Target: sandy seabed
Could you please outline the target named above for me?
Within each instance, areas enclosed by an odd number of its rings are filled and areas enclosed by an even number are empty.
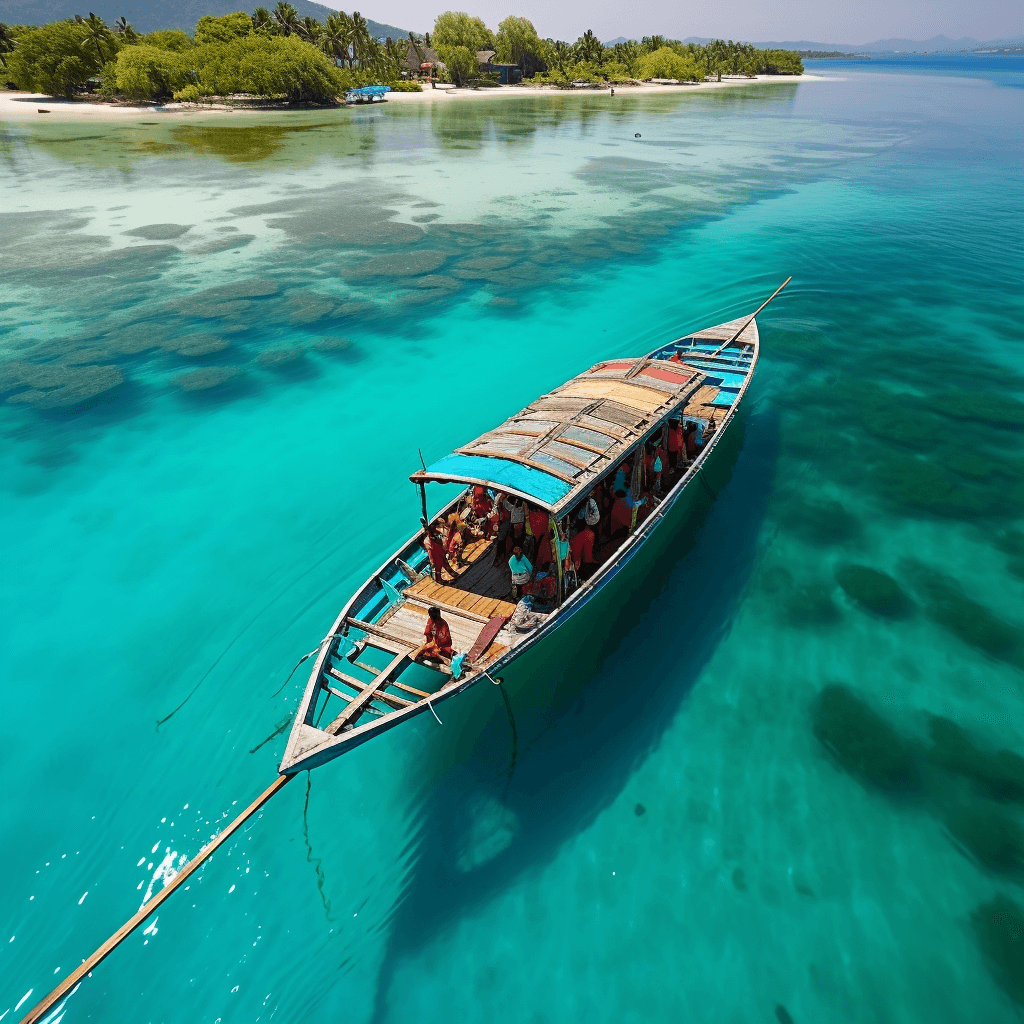
[[[123,105],[48,97],[42,94],[0,90],[0,121],[114,121],[137,118],[141,114],[178,118],[186,118],[195,116],[264,113],[279,114],[288,107],[230,107],[226,105],[170,104]],[[563,90],[550,87],[532,87],[512,86],[482,89],[426,89],[420,93],[390,93],[387,103],[414,103],[457,102],[480,99],[573,95],[586,96],[632,95],[654,93],[693,92],[760,84],[787,83],[822,80],[819,76],[804,75],[800,76],[763,76],[753,79],[741,78],[687,85],[665,85],[617,86],[606,89],[583,89]]]

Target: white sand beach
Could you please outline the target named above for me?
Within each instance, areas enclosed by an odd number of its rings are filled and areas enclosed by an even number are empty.
[[[65,121],[112,121],[137,119],[141,114],[180,119],[198,116],[284,112],[287,107],[237,107],[213,104],[148,104],[128,105],[49,97],[41,94],[2,90],[0,94],[0,122]],[[449,88],[427,89],[420,93],[390,93],[387,102],[406,104],[473,101],[483,99],[556,96],[603,96],[607,97],[646,94],[691,93],[761,84],[788,84],[822,80],[821,76],[805,75],[799,76],[760,76],[754,79],[729,78],[722,81],[680,85],[619,85],[602,89],[584,88],[567,90],[550,87],[511,86],[482,89],[457,89]]]

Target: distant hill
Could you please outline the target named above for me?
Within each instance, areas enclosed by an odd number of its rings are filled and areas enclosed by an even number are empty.
[[[768,41],[753,42],[754,47],[803,51],[821,51],[851,53],[878,53],[900,51],[929,52],[939,52],[955,50],[969,50],[985,46],[1003,46],[1024,43],[1024,37],[982,41],[969,37],[954,40],[941,34],[926,40],[914,40],[902,38],[891,38],[863,44],[852,44],[806,40]],[[681,40],[687,43],[707,44],[713,37],[691,37]],[[611,45],[627,41],[627,37],[620,36],[604,44]],[[5,0],[0,0],[1,9]]]
[[[124,15],[138,32],[145,33],[162,29],[181,29],[192,34],[199,18],[205,15],[219,16],[240,10],[250,13],[260,4],[272,9],[276,0],[223,0],[116,0],[0,0],[0,20],[5,23],[38,25],[94,12],[110,25],[120,16]],[[312,16],[321,21],[336,10],[308,0],[290,0],[300,17]],[[408,30],[366,19],[369,29],[374,37],[406,38]]]

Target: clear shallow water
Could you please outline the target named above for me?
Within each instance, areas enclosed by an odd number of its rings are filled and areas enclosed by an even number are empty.
[[[204,125],[4,126],[3,313],[3,714],[3,1011],[34,990],[21,1012],[129,916],[162,877],[272,778],[303,672],[275,696],[295,660],[317,641],[347,595],[413,525],[417,503],[407,473],[483,430],[586,364],[739,315],[791,273],[795,282],[762,319],[763,359],[730,481],[615,622],[596,624],[592,651],[568,651],[515,699],[521,744],[509,782],[510,727],[492,688],[471,695],[464,710],[394,732],[293,784],[70,1000],[64,1020],[646,1021],[698,1019],[827,1021],[1006,1021],[1020,1013],[992,900],[1022,903],[1019,803],[978,780],[977,757],[935,755],[930,715],[956,721],[980,749],[1024,752],[1021,209],[1020,96],[980,63],[963,78],[854,67],[825,71],[826,81],[669,97],[574,97],[332,112]],[[904,597],[881,601],[850,563],[890,574]]]

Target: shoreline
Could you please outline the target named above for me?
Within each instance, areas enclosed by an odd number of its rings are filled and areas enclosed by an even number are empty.
[[[274,114],[346,109],[344,103],[334,107],[242,106],[186,104],[119,104],[55,98],[42,94],[3,90],[0,94],[0,122],[37,122],[116,121],[136,119],[141,115],[157,115],[161,118],[181,120],[197,117],[239,114]],[[805,75],[760,76],[753,79],[728,79],[721,82],[706,82],[690,85],[618,85],[601,88],[561,89],[552,87],[506,86],[484,89],[425,89],[420,93],[389,93],[387,102],[405,104],[470,101],[482,99],[519,97],[610,96],[610,89],[615,88],[615,96],[692,93],[717,89],[776,83],[785,84],[822,80],[821,76]]]

